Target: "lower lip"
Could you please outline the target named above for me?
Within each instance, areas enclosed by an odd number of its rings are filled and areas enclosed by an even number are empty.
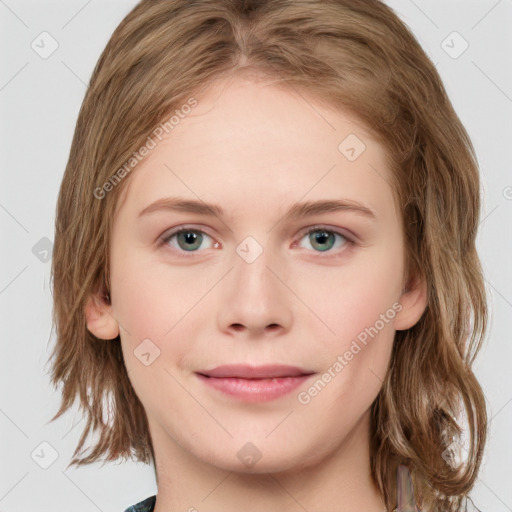
[[[230,395],[247,402],[261,402],[273,400],[289,393],[305,382],[305,381],[313,375],[304,375],[292,377],[283,377],[272,379],[248,379],[229,377],[231,378],[224,378],[208,377],[201,374],[196,375],[206,384],[226,394]]]

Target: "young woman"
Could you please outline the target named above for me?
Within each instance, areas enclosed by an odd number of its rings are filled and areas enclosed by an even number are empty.
[[[53,263],[54,315],[58,338],[53,357],[53,383],[62,383],[63,402],[55,420],[79,398],[88,420],[71,465],[128,457],[154,464],[159,492],[127,511],[304,511],[427,512],[476,510],[466,496],[477,478],[486,436],[486,408],[482,391],[471,368],[486,331],[487,313],[482,272],[475,246],[480,207],[478,167],[471,143],[432,64],[411,33],[388,6],[377,0],[142,0],[115,30],[95,69],[81,109],[58,202]],[[90,429],[99,431],[99,440],[86,457],[78,456]]]

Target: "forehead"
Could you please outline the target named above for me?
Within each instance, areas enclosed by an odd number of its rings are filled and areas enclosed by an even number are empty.
[[[347,197],[364,201],[383,214],[394,204],[385,149],[375,140],[357,119],[347,114],[322,106],[297,91],[276,86],[270,83],[238,77],[215,82],[197,101],[197,105],[186,115],[180,116],[180,121],[133,170],[117,209],[128,207],[131,211],[143,209],[150,202],[169,195],[208,200],[243,210],[269,205],[290,204],[301,199]]]

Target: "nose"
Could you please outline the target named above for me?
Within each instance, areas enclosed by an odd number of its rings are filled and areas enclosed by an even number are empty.
[[[279,267],[278,259],[272,256],[270,251],[264,251],[252,261],[236,254],[233,259],[233,269],[226,277],[221,298],[219,304],[218,319],[219,329],[232,335],[252,337],[260,337],[264,335],[276,336],[285,333],[290,329],[292,322],[292,294],[285,284],[286,278],[283,274],[284,269]]]

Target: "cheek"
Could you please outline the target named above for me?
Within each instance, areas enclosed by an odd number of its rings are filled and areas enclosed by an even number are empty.
[[[333,267],[319,267],[297,278],[304,302],[309,305],[316,315],[305,315],[307,322],[306,329],[315,334],[316,342],[320,348],[318,355],[327,379],[332,378],[332,384],[328,384],[328,390],[317,403],[319,410],[323,407],[347,407],[346,411],[351,410],[365,411],[373,401],[381,388],[390,359],[394,336],[393,321],[400,307],[397,301],[401,287],[402,263],[399,254],[392,253],[385,247],[366,252],[364,257],[354,258],[350,264]]]
[[[146,337],[153,337],[162,339],[177,323],[182,321],[198,301],[207,291],[209,285],[198,277],[197,270],[178,266],[171,268],[167,265],[148,257],[141,248],[140,252],[134,251],[126,257],[116,259],[114,254],[111,276],[113,305],[115,313],[119,321],[125,326],[125,330],[134,335]]]
[[[207,279],[196,267],[174,266],[153,260],[142,252],[132,251],[130,255],[123,258],[111,259],[116,262],[111,271],[112,300],[117,321],[122,325],[121,337],[126,367],[145,377],[138,385],[145,386],[157,378],[158,372],[165,368],[180,367],[186,355],[194,350],[195,340],[191,334],[198,327],[198,311],[204,312],[204,303],[200,300],[205,297],[218,279],[218,272],[212,271]],[[142,366],[136,357],[148,351],[157,356],[148,368]]]
[[[160,264],[150,261],[147,256],[132,250],[132,254],[123,258],[112,259],[116,264],[111,273],[112,299],[116,319],[121,326],[121,338],[124,361],[134,389],[145,405],[151,401],[155,389],[160,389],[163,380],[175,393],[179,392],[172,379],[164,371],[179,363],[191,346],[189,336],[191,328],[190,321],[192,315],[188,314],[201,296],[205,293],[204,287],[187,278],[188,274],[178,267],[169,273],[168,265],[165,269]]]
[[[161,324],[172,309],[172,305],[162,301],[163,284],[158,282],[154,277],[154,273],[148,266],[138,265],[136,255],[132,255],[119,260],[114,266],[114,258],[111,272],[112,302],[117,321],[123,326],[125,338],[130,337],[135,343],[140,337],[147,338],[159,337],[162,333],[163,328]]]
[[[386,248],[375,248],[355,257],[346,264],[342,263],[338,266],[311,267],[310,271],[302,273],[295,278],[297,293],[316,315],[307,315],[308,322],[317,322],[316,333],[320,327],[326,333],[322,338],[326,345],[335,344],[338,350],[362,333],[377,323],[377,329],[383,333],[392,333],[393,319],[396,315],[397,301],[400,295],[402,272],[402,262],[398,253],[392,253]],[[385,316],[383,324],[381,315]]]

